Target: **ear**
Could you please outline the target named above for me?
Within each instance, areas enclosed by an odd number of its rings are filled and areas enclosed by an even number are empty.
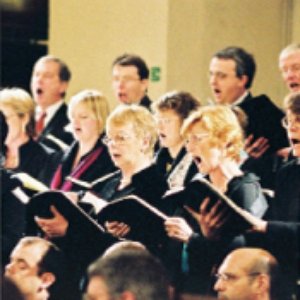
[[[142,139],[141,152],[146,153],[149,148],[150,142],[150,138],[152,137],[148,136],[146,136]]]
[[[60,84],[60,94],[65,93],[67,90],[69,83],[66,81],[61,81]]]
[[[47,289],[48,288],[55,282],[56,278],[54,274],[50,272],[46,272],[44,273],[40,276],[42,281],[42,286]]]
[[[148,79],[145,79],[141,80],[141,81],[143,88],[143,90],[146,92],[148,89],[149,84],[149,80]]]
[[[258,292],[256,293],[262,294],[266,293],[269,294],[270,290],[270,277],[266,274],[259,274],[261,275],[257,276],[255,286],[256,284],[255,290]]]
[[[247,75],[242,75],[240,78],[241,86],[244,86],[242,87],[246,86],[246,85],[249,80],[249,79]]]
[[[125,291],[121,294],[120,299],[121,300],[136,300],[136,298],[134,294],[130,291]]]

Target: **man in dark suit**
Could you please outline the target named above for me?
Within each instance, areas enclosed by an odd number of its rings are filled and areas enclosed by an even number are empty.
[[[73,139],[72,134],[64,129],[69,122],[67,115],[67,106],[64,101],[65,94],[71,77],[71,73],[67,65],[60,59],[49,55],[42,57],[35,63],[32,74],[31,83],[31,89],[33,97],[37,105],[36,114],[36,136],[38,141],[56,150],[60,150],[71,143]]]
[[[246,148],[249,158],[246,162],[245,168],[258,174],[261,178],[263,187],[273,188],[274,171],[278,162],[282,156],[287,155],[287,151],[282,150],[289,146],[285,130],[281,125],[281,121],[284,116],[283,112],[265,95],[253,97],[250,92],[256,69],[256,65],[253,56],[240,47],[229,47],[216,52],[213,56],[210,63],[210,85],[216,103],[221,104],[228,104],[234,107],[239,107],[246,116],[245,132],[247,137],[246,144]]]
[[[128,104],[136,104],[141,105],[149,109],[150,107],[151,101],[147,95],[148,86],[149,80],[149,70],[144,60],[140,57],[136,55],[132,54],[123,54],[115,59],[112,65],[112,76],[113,88],[116,99],[121,103]]]

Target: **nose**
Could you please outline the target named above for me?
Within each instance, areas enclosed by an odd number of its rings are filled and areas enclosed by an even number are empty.
[[[209,81],[210,85],[215,85],[217,82],[217,78],[216,74],[210,73],[209,76]]]
[[[222,279],[217,279],[217,280],[214,286],[214,290],[218,292],[219,291],[223,291],[225,287],[223,282]]]
[[[14,264],[12,262],[8,263],[5,267],[5,275],[11,274],[14,273]]]

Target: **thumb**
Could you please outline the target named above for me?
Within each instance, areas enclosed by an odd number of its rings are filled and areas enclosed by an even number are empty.
[[[53,213],[54,217],[58,215],[61,215],[59,211],[57,210],[55,206],[51,205],[50,207],[50,211]]]

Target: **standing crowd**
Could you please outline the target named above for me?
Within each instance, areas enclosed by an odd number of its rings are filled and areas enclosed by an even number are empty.
[[[186,300],[207,299],[238,300],[295,299],[299,298],[300,257],[300,44],[290,44],[279,54],[279,67],[289,92],[283,101],[282,110],[266,95],[252,96],[251,89],[257,65],[252,55],[240,47],[228,47],[213,54],[209,67],[209,82],[215,104],[204,104],[187,91],[170,91],[153,101],[148,98],[149,70],[144,60],[136,54],[123,54],[112,62],[112,87],[119,105],[111,112],[108,101],[101,91],[89,89],[81,91],[66,101],[65,97],[71,77],[71,70],[61,59],[50,55],[40,57],[33,67],[31,82],[31,94],[17,87],[0,90],[1,151],[0,156],[1,169],[2,251],[2,291],[5,299],[43,300],[47,299],[86,300],[115,299],[135,300],[174,299]],[[130,199],[151,208],[151,217],[121,209],[112,217],[106,217],[98,206],[112,205]],[[228,196],[243,212],[238,213],[223,201]],[[43,190],[33,183],[33,178],[42,183]]]

